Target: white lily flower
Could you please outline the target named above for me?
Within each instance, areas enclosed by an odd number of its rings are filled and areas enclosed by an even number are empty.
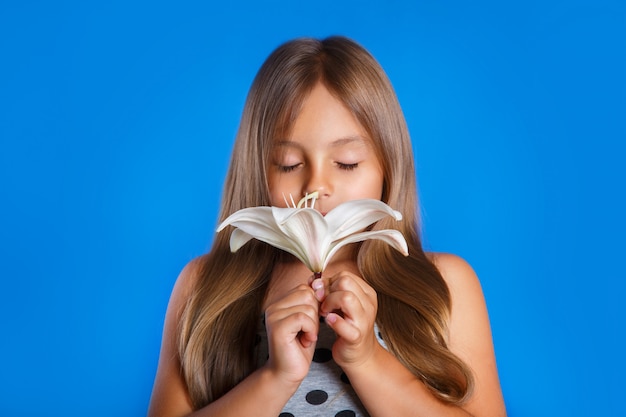
[[[314,273],[321,273],[327,265],[332,256],[342,247],[348,244],[369,239],[378,239],[386,242],[406,256],[408,255],[408,247],[403,235],[397,230],[390,229],[373,231],[362,231],[366,227],[387,216],[394,217],[397,221],[402,219],[401,213],[391,208],[381,201],[373,199],[350,200],[337,206],[324,216],[312,207],[318,193],[314,193],[307,196],[296,205],[292,202],[293,207],[282,208],[265,206],[245,208],[236,212],[223,221],[218,227],[218,232],[231,225],[237,228],[231,233],[230,248],[233,253],[250,240],[254,238],[290,253],[299,259]],[[307,200],[313,200],[311,207],[307,207]]]

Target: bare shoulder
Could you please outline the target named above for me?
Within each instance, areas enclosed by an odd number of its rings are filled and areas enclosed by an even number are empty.
[[[480,290],[480,282],[475,272],[469,263],[461,257],[453,254],[445,253],[427,253],[427,257],[431,260],[440,272],[452,292],[457,289],[471,290],[469,289]]]
[[[185,307],[189,299],[192,294],[200,273],[204,260],[204,256],[200,256],[192,260],[183,267],[176,280],[171,292],[167,309],[165,326],[164,330],[166,333],[172,329],[170,325],[174,322],[178,322]]]
[[[465,329],[468,325],[477,326],[481,324],[485,327],[489,328],[489,322],[486,309],[486,304],[479,279],[474,270],[469,263],[459,256],[447,253],[429,253],[427,255],[441,273],[449,289],[451,297],[451,316],[449,325],[451,338],[451,342],[454,342],[457,329]]]
[[[192,260],[184,266],[179,275],[174,286],[170,300],[170,307],[172,304],[176,304],[188,298],[193,290],[200,273],[206,255],[203,255]]]
[[[161,351],[148,412],[148,416],[175,415],[187,415],[192,409],[185,384],[182,377],[180,361],[177,345],[177,330],[181,316],[198,278],[204,262],[204,257],[199,257],[188,263],[179,274],[171,294],[166,314],[162,338]]]
[[[429,253],[427,255],[441,273],[449,289],[451,297],[451,315],[449,324],[451,343],[455,341],[458,335],[464,333],[461,329],[468,329],[467,325],[474,327],[482,324],[482,326],[488,328],[489,323],[486,311],[486,305],[479,280],[475,272],[468,262],[456,255],[445,253]]]
[[[456,255],[441,253],[428,253],[428,257],[440,271],[449,288],[451,297],[451,313],[449,321],[449,348],[472,369],[475,384],[473,394],[463,407],[473,415],[505,416],[506,414],[498,376],[489,318],[486,304],[479,279],[471,266],[462,258]]]

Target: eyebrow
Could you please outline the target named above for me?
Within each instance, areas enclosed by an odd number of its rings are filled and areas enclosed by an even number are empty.
[[[354,136],[349,136],[341,138],[338,139],[332,142],[331,143],[331,147],[337,147],[345,145],[351,143],[358,142],[364,144],[368,142],[365,138],[359,135],[352,135]]]
[[[361,144],[367,144],[368,140],[360,135],[349,135],[351,136],[342,137],[335,140],[330,143],[330,147],[334,148],[343,146],[347,144],[358,142]],[[285,146],[299,148],[303,148],[300,144],[296,142],[287,140],[278,140],[275,142],[275,146]]]

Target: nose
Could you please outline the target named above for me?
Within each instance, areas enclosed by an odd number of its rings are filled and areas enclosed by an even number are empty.
[[[307,181],[303,184],[302,195],[309,194],[316,191],[318,192],[318,199],[328,198],[332,193],[332,182],[331,175],[322,167],[310,167],[309,169]]]

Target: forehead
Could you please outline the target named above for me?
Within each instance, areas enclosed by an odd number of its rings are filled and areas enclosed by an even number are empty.
[[[324,143],[320,143],[320,141],[301,141],[296,138],[280,139],[274,140],[273,145],[274,148],[281,148],[286,149],[290,148],[299,149],[306,149],[312,145],[319,144],[324,145],[331,149],[350,148],[371,147],[371,141],[369,138],[359,135],[351,135],[342,137],[334,138]]]
[[[277,138],[281,141],[310,142],[322,142],[334,146],[341,146],[368,141],[368,135],[366,130],[359,122],[355,116],[342,101],[336,98],[322,83],[318,83],[304,98],[296,113],[291,118],[290,126],[283,130],[281,137]]]

